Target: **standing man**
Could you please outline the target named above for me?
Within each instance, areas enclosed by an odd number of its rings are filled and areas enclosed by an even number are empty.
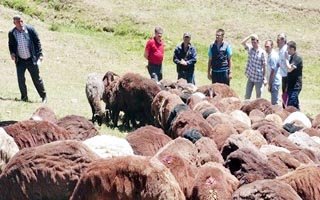
[[[251,34],[251,35],[245,38],[241,43],[248,52],[248,59],[245,73],[248,79],[247,81],[245,99],[250,99],[252,94],[253,86],[255,86],[256,94],[256,98],[261,98],[262,93],[263,89],[263,84],[267,84],[266,71],[266,55],[265,51],[261,48],[259,46],[259,39],[257,35],[255,34]],[[250,38],[251,40],[251,45],[246,43]]]
[[[160,27],[156,27],[154,33],[155,31],[155,35],[153,38],[149,39],[147,43],[145,48],[144,57],[148,60],[148,64],[147,66],[150,77],[153,78],[154,74],[157,76],[158,81],[162,80],[162,64],[164,56],[164,43],[162,39],[163,29]]]
[[[24,24],[21,16],[17,15],[13,17],[13,22],[15,26],[8,34],[9,40],[9,49],[12,60],[16,63],[16,67],[19,87],[22,101],[28,101],[27,88],[25,82],[25,71],[28,70],[31,76],[33,83],[36,88],[38,93],[42,99],[42,103],[46,103],[47,99],[46,93],[42,79],[39,75],[39,63],[42,61],[43,57],[41,45],[38,35],[34,28],[32,26]]]
[[[287,104],[288,99],[287,90],[287,67],[286,63],[287,45],[287,38],[285,34],[284,33],[280,33],[277,37],[277,43],[279,50],[279,59],[278,63],[280,70],[280,71],[282,78],[282,98],[283,106],[284,108]]]
[[[267,40],[265,43],[265,50],[267,54],[267,74],[268,86],[268,90],[271,94],[271,101],[272,105],[274,105],[278,104],[279,98],[279,92],[281,81],[281,77],[280,70],[278,70],[278,54],[273,48],[273,41],[271,40]]]
[[[177,67],[178,79],[182,78],[186,80],[189,83],[195,84],[195,79],[194,74],[195,64],[197,61],[197,54],[196,49],[190,42],[191,38],[191,34],[189,33],[184,33],[183,36],[183,41],[181,45],[178,45],[175,49],[173,58],[173,62],[175,63]]]
[[[232,64],[231,60],[232,52],[231,46],[226,42],[222,39],[224,39],[224,30],[219,28],[216,32],[216,39],[214,43],[210,45],[208,52],[208,79],[213,81],[211,82],[214,83],[223,83],[229,85],[230,83],[230,79],[232,79]]]
[[[287,83],[288,103],[288,106],[293,106],[300,110],[299,101],[299,95],[302,89],[302,79],[303,61],[301,57],[297,54],[296,49],[296,44],[294,41],[290,41],[287,45],[288,49],[288,53],[286,56],[286,60],[287,72],[288,72],[287,77],[288,82]],[[288,55],[288,54],[290,55],[290,59]]]

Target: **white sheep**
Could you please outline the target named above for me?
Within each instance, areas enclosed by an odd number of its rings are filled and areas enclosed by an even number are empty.
[[[15,142],[13,138],[9,135],[8,135],[4,129],[0,127],[0,174],[4,168],[9,161],[19,150],[18,146]]]
[[[96,136],[88,139],[82,142],[88,146],[90,150],[91,150],[97,154],[102,158],[109,158],[113,157],[120,156],[134,155],[132,147],[130,145],[126,139],[117,137],[116,136],[106,135],[98,135]]]

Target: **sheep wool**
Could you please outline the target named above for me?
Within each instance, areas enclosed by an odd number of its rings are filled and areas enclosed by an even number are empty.
[[[9,161],[19,150],[18,146],[15,142],[13,138],[9,135],[8,135],[4,129],[0,127],[0,175],[6,165]]]

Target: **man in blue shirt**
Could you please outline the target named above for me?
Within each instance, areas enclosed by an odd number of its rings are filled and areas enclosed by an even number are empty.
[[[177,67],[178,79],[182,78],[187,80],[188,84],[189,83],[195,84],[195,80],[194,73],[195,64],[197,61],[197,55],[196,48],[190,43],[191,39],[191,34],[189,33],[184,33],[183,36],[183,42],[175,48],[173,59],[173,61],[176,65]]]
[[[222,39],[224,39],[224,30],[219,28],[216,32],[216,39],[214,43],[210,45],[208,53],[209,58],[208,61],[208,79],[213,81],[211,82],[214,83],[223,83],[228,85],[230,84],[230,80],[232,77],[232,61],[231,63],[232,50],[231,46],[226,42]]]

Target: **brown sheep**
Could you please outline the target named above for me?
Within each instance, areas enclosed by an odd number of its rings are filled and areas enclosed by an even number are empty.
[[[250,148],[241,148],[231,153],[227,158],[224,165],[228,168],[233,175],[237,177],[241,185],[250,183],[256,180],[267,179],[272,179],[278,176],[277,172],[267,161],[267,157],[255,150]]]
[[[197,165],[198,167],[205,164],[205,163],[212,162],[223,163],[224,161],[214,141],[211,139],[207,137],[202,137],[194,144],[196,148],[198,153],[197,154],[198,159],[197,160]]]
[[[260,98],[250,101],[246,104],[241,107],[241,110],[247,114],[248,116],[252,110],[257,109],[261,111],[266,115],[268,114],[272,114],[273,110],[272,112],[271,106],[272,106],[271,102],[267,100],[262,98]]]
[[[130,156],[126,157],[120,157],[109,159],[99,160],[91,163],[88,168],[79,181],[74,191],[70,200],[92,200],[90,199],[101,200],[105,199],[120,200],[138,199],[143,200],[165,200],[170,199],[181,200],[185,199],[185,197],[173,175],[170,172],[161,162],[156,159],[151,159],[147,157],[137,156]]]
[[[42,106],[38,108],[32,115],[30,119],[30,120],[47,121],[52,123],[56,123],[57,122],[57,118],[53,110],[46,106]]]
[[[112,115],[111,111],[114,106],[115,100],[114,101],[115,96],[115,92],[118,91],[118,81],[120,78],[121,77],[113,72],[109,71],[107,71],[102,80],[103,80],[104,87],[104,91],[102,97],[103,102],[104,100],[105,106],[105,114],[107,123],[109,123],[110,119]]]
[[[160,88],[154,81],[144,77],[138,74],[131,73],[127,73],[121,77],[118,81],[116,88],[118,88],[114,91],[113,96],[114,96],[112,104],[112,119],[114,126],[117,126],[119,112],[122,111],[125,113],[126,119],[126,125],[129,126],[129,120],[136,127],[136,120],[140,121],[140,125],[150,124],[150,125],[154,124],[154,118],[151,113],[151,104],[154,98],[159,91],[160,93]]]
[[[12,137],[13,137],[16,143],[20,149],[37,146],[56,141],[63,140],[72,139],[71,133],[63,128],[49,122],[45,121],[41,121],[27,120],[28,121],[23,121],[4,127],[5,131]]]
[[[248,184],[244,185],[235,191],[231,199],[236,200],[261,199],[294,200],[302,200],[291,186],[278,180],[258,180]]]
[[[98,131],[90,121],[85,118],[81,116],[73,115],[68,115],[58,120],[57,125],[64,128],[70,132],[71,134],[71,138],[76,140],[80,140],[82,141],[95,136],[98,134]]]
[[[239,182],[234,176],[230,174],[229,170],[225,169],[221,164],[217,163],[212,163],[210,162],[200,167],[193,183],[191,196],[186,199],[195,200],[206,200],[231,199],[232,193],[235,191],[239,184]]]
[[[68,141],[58,141],[36,147],[26,148],[18,152],[9,162],[0,177],[0,194],[1,192],[0,200],[17,199],[46,199],[50,200],[65,199],[69,199],[80,177],[84,170],[93,160],[98,159],[98,156],[92,152],[85,146],[79,142],[70,140]]]
[[[235,91],[231,89],[228,85],[219,83],[213,83],[215,84],[200,86],[197,91],[197,92],[201,92],[205,94],[206,96],[210,96],[209,92],[213,92],[213,96],[217,96],[222,98],[231,97],[238,97]]]
[[[314,119],[312,121],[312,128],[319,129],[320,129],[320,114],[316,115]]]
[[[160,148],[161,148],[171,141],[172,139],[165,134],[162,129],[154,127],[149,125],[150,126],[145,126],[138,129],[130,133],[126,136],[126,139],[129,143],[133,149],[135,155],[152,156],[154,156]]]
[[[167,133],[173,139],[179,136],[183,136],[186,131],[190,129],[194,129],[200,132],[203,136],[208,137],[210,137],[213,130],[209,123],[204,119],[200,113],[190,110],[180,113],[178,116],[173,122],[171,130],[173,130],[171,132]]]
[[[315,166],[312,165],[308,166],[302,166],[297,169],[294,171],[284,175],[281,177],[279,177],[279,180],[290,185],[298,194],[302,199],[307,200],[313,200],[320,199],[320,187],[319,183],[320,179],[320,170],[319,166]]]
[[[267,156],[268,158],[268,163],[274,167],[280,176],[285,174],[296,169],[297,168],[302,164],[289,153],[283,152],[275,152]]]
[[[160,91],[154,98],[151,105],[151,111],[153,116],[155,117],[157,125],[161,125],[161,115],[160,110],[161,106],[166,98],[171,95],[173,95],[170,92],[166,91],[162,90],[164,91]]]

